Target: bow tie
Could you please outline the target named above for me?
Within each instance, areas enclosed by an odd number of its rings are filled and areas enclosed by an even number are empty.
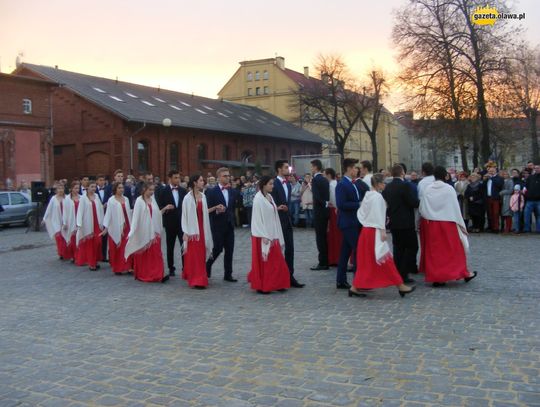
[[[220,189],[221,187],[221,191],[226,190],[230,189],[229,188],[228,186],[221,186]]]
[[[283,179],[282,184],[287,184],[287,182],[288,181],[284,180]]]
[[[178,187],[171,187],[171,190],[177,190],[180,188]]]

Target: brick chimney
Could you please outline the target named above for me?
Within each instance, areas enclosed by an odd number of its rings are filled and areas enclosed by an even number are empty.
[[[304,66],[304,76],[307,78],[305,79],[309,79],[309,68],[308,66]]]
[[[276,57],[276,65],[282,70],[286,69],[285,68],[285,61],[284,57]]]

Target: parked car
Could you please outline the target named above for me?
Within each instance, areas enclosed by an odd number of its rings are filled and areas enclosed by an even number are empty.
[[[3,209],[0,213],[0,225],[20,224],[23,223],[27,225],[33,221],[36,211],[37,203],[32,202],[30,195],[22,192],[12,191],[0,191],[0,204]]]

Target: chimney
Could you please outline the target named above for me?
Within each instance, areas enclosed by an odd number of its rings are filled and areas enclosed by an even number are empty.
[[[304,75],[306,79],[309,79],[309,68],[308,66],[304,66]]]
[[[276,57],[276,65],[282,70],[286,69],[285,68],[285,61],[284,57]]]

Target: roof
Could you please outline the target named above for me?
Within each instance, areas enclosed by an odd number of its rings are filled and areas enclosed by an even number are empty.
[[[46,66],[23,63],[22,67],[30,70],[65,87],[84,98],[128,121],[162,125],[163,119],[170,118],[173,127],[193,128],[232,133],[316,143],[329,143],[326,140],[258,108],[221,100],[208,98],[162,89],[72,72]]]
[[[48,80],[37,78],[25,76],[14,75],[12,74],[0,73],[0,80],[3,79],[22,81],[29,82],[39,85],[51,86],[55,87],[59,85],[56,82]]]

